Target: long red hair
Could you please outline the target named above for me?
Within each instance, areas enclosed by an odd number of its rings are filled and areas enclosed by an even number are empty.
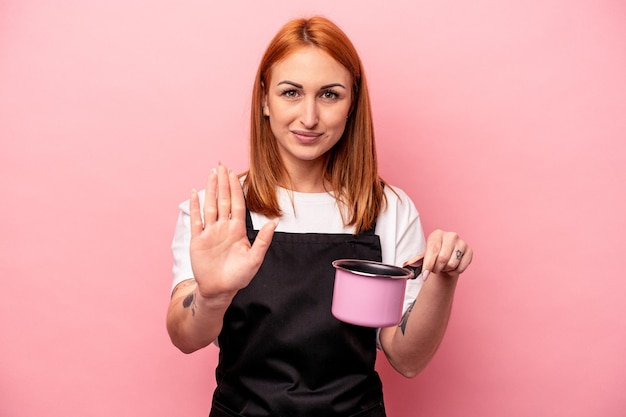
[[[361,61],[355,48],[344,32],[337,25],[323,17],[318,16],[307,19],[301,18],[290,21],[281,28],[270,43],[261,60],[253,88],[251,115],[250,148],[250,165],[245,179],[246,199],[249,210],[263,214],[268,217],[279,217],[281,213],[276,194],[277,187],[289,183],[289,176],[281,160],[277,143],[271,130],[269,120],[262,112],[264,85],[269,81],[273,66],[290,54],[304,46],[315,46],[327,53],[348,70],[353,79],[351,108],[342,138],[326,155],[324,174],[326,180],[331,184],[334,194],[343,210],[342,214],[345,225],[354,225],[356,233],[368,229],[373,225],[385,202],[383,187],[384,183],[378,174],[374,132],[367,84]]]

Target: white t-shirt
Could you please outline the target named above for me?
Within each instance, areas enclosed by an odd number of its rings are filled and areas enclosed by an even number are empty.
[[[375,233],[380,239],[382,250],[382,262],[399,266],[425,249],[425,239],[418,212],[410,198],[400,189],[386,185],[384,190],[387,200],[387,205],[377,218]],[[279,203],[283,213],[279,220],[276,231],[292,233],[341,233],[350,234],[354,233],[354,228],[344,226],[336,201],[331,193],[300,193],[280,188],[278,192]],[[173,258],[173,290],[177,284],[193,277],[189,253],[190,239],[190,228],[189,201],[181,203],[172,246]],[[403,310],[405,312],[417,295],[422,283],[420,279],[408,280],[406,289]],[[256,213],[250,213],[254,227],[257,231],[270,219]],[[201,206],[204,203],[205,194],[203,190],[199,194]]]

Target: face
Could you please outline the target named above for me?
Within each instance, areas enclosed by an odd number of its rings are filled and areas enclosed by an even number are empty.
[[[277,141],[282,158],[288,171],[304,167],[321,166],[324,156],[340,139],[344,131],[352,100],[352,78],[348,70],[319,48],[312,46],[298,50],[279,62],[272,68],[269,82],[265,86],[265,95],[263,105],[263,114],[269,117],[271,129]]]

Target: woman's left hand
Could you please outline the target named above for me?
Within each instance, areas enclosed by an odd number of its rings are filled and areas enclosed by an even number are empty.
[[[472,261],[473,252],[466,242],[459,237],[457,233],[436,230],[428,236],[426,243],[426,249],[423,255],[419,255],[412,260],[406,263],[409,264],[423,256],[423,263],[422,274],[424,281],[431,272],[442,277],[457,278],[461,273],[465,271]]]

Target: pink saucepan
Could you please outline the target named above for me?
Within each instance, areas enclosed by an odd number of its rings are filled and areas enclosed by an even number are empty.
[[[422,265],[422,259],[403,268],[378,262],[352,259],[340,259],[332,263],[336,270],[332,304],[332,315],[342,321],[360,326],[378,328],[396,325],[400,322],[402,313],[405,290],[408,279],[414,279],[421,273]]]

